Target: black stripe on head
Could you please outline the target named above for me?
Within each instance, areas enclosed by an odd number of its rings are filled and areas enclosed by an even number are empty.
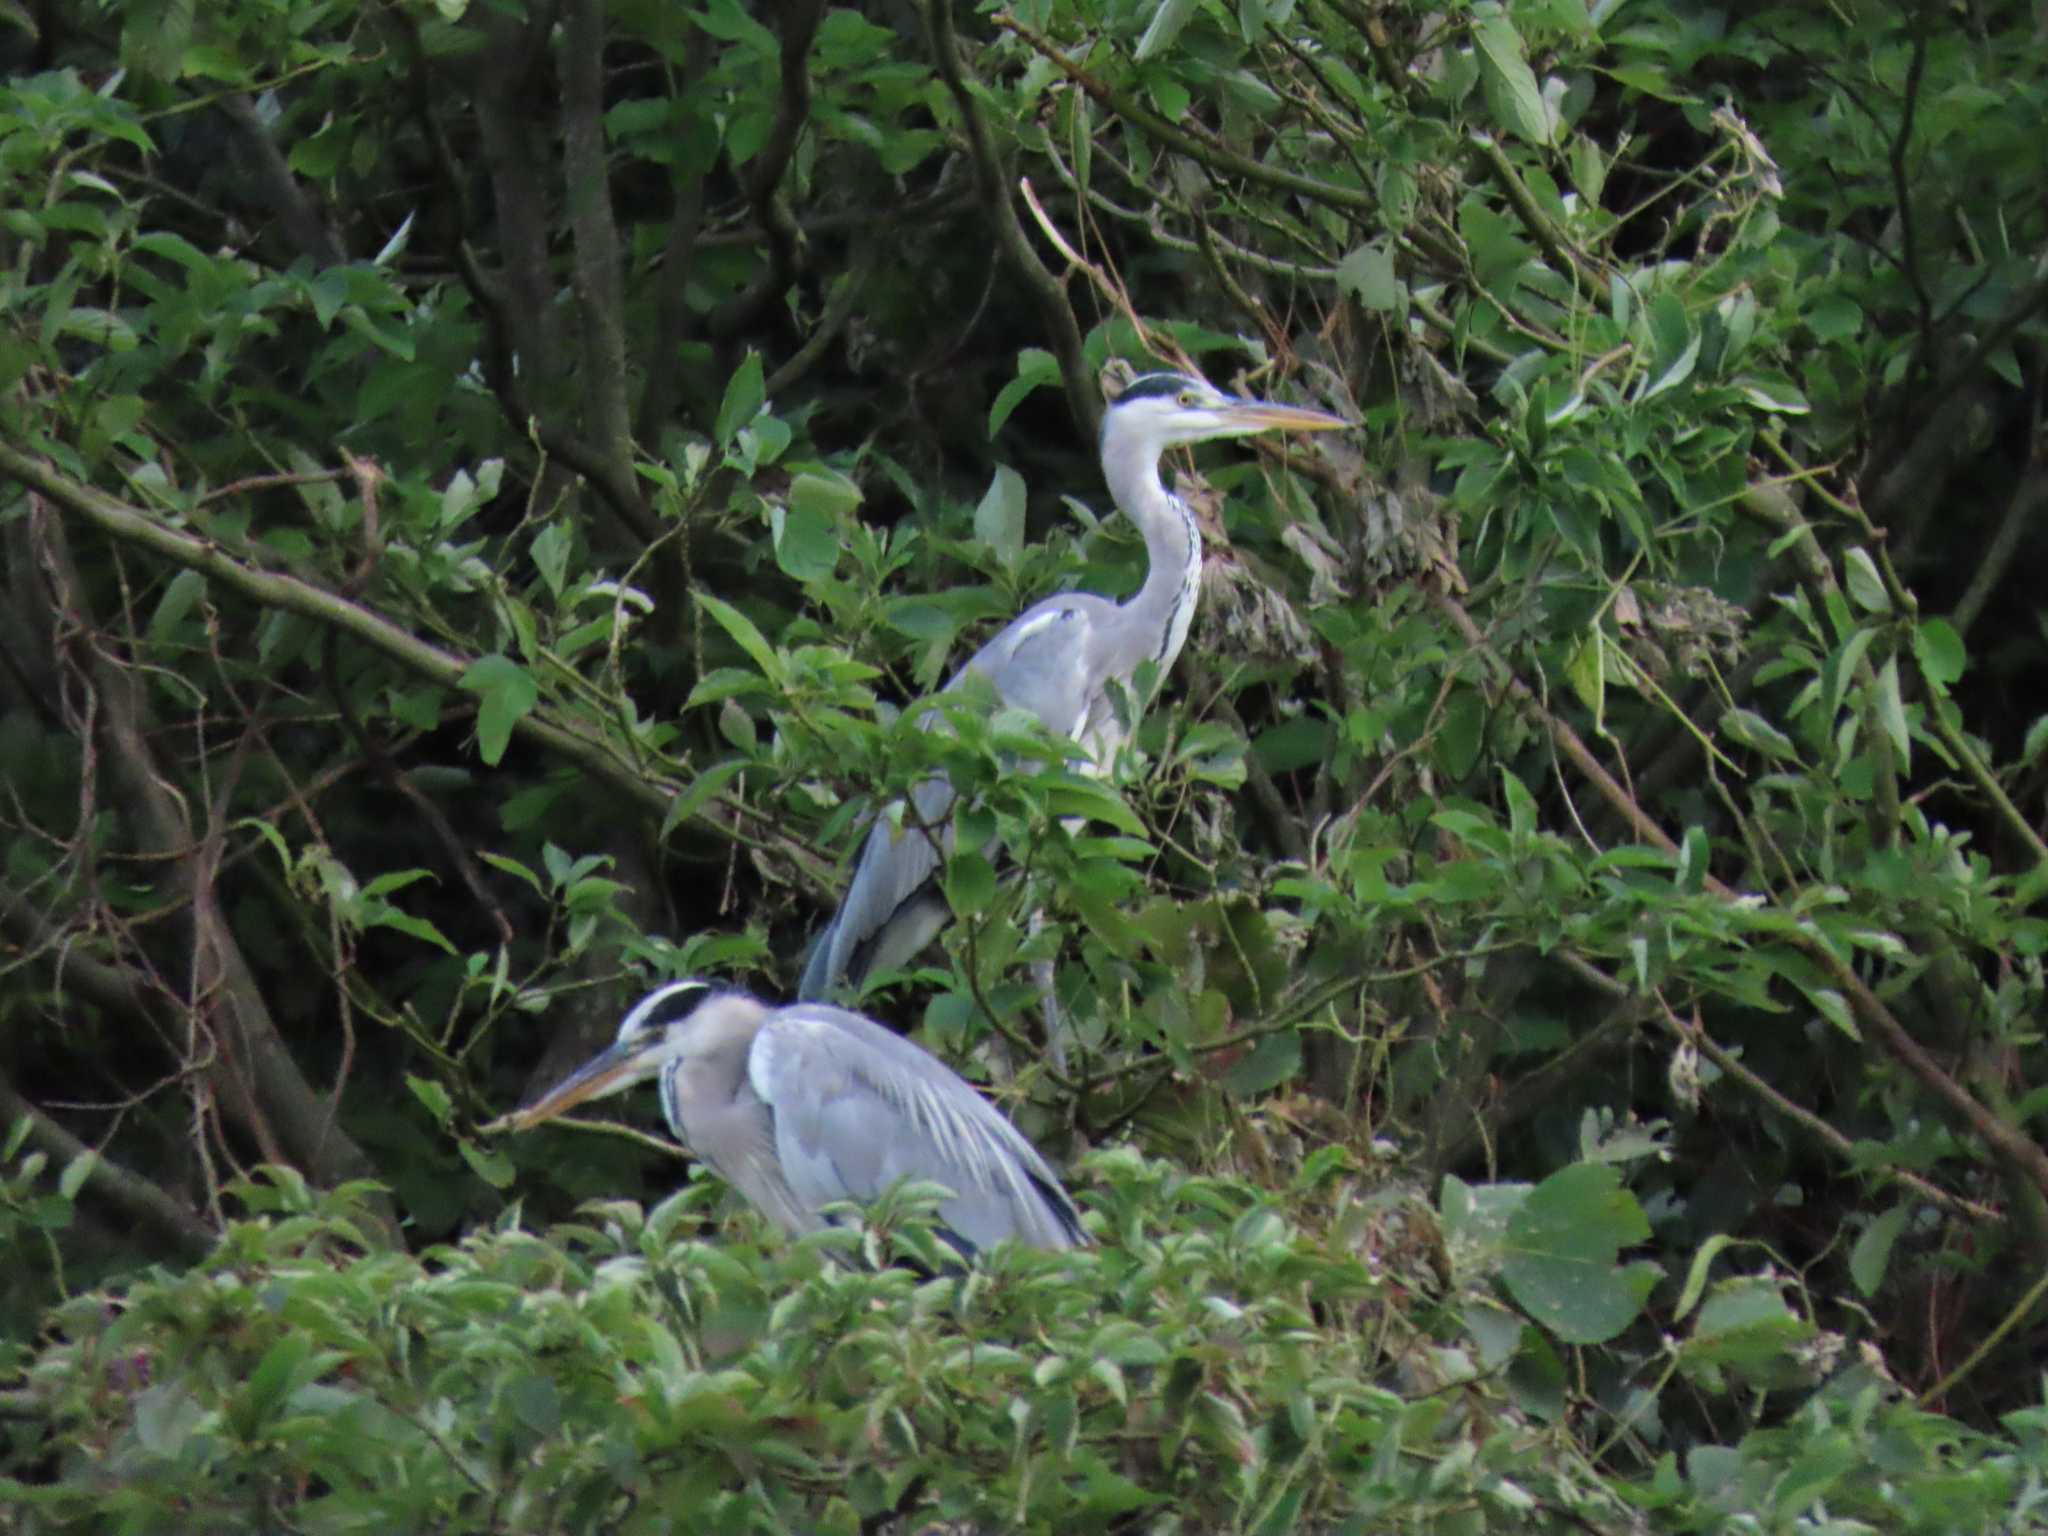
[[[1177,372],[1164,371],[1142,375],[1132,380],[1118,396],[1112,406],[1128,400],[1157,397],[1170,397],[1189,387],[1200,387],[1201,381]]]
[[[686,978],[655,989],[638,1001],[621,1022],[618,1033],[621,1041],[628,1036],[661,1029],[683,1018],[720,989],[711,982],[694,978]]]

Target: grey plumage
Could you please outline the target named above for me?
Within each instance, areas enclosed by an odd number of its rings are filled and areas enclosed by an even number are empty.
[[[505,1118],[510,1129],[524,1130],[585,1101],[655,1077],[665,1117],[677,1138],[787,1233],[800,1234],[823,1226],[822,1208],[840,1201],[868,1204],[904,1178],[934,1181],[955,1192],[938,1211],[950,1242],[969,1255],[1006,1238],[1056,1250],[1086,1242],[1075,1207],[1037,1150],[973,1088],[925,1050],[860,1015],[827,1004],[801,1003],[777,1009],[744,992],[684,980],[656,989],[625,1015],[614,1044],[533,1105]]]
[[[1124,737],[1113,701],[1117,687],[1128,692],[1147,661],[1164,677],[1184,645],[1198,595],[1202,559],[1199,533],[1189,508],[1165,489],[1159,474],[1160,458],[1170,446],[1272,430],[1329,431],[1349,424],[1319,411],[1236,398],[1184,374],[1156,373],[1134,380],[1104,414],[1101,461],[1114,501],[1145,537],[1150,569],[1139,592],[1122,604],[1088,593],[1061,594],[1033,605],[986,643],[947,686],[954,687],[970,672],[986,677],[1005,704],[1034,712],[1051,732],[1079,742],[1098,771],[1108,768]],[[799,998],[816,1001],[840,989],[857,996],[870,975],[906,964],[931,941],[951,915],[934,877],[950,848],[953,790],[937,777],[916,787],[900,831],[882,817],[871,827],[842,903],[815,944],[798,987]]]

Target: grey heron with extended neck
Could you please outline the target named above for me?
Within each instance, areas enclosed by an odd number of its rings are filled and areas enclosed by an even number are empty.
[[[588,1100],[656,1079],[664,1117],[677,1139],[787,1233],[798,1235],[825,1226],[823,1208],[837,1202],[870,1203],[902,1179],[930,1180],[955,1192],[939,1209],[942,1236],[966,1258],[1006,1238],[1049,1250],[1086,1244],[1077,1211],[1050,1167],[1020,1132],[964,1080],[919,1046],[860,1015],[827,1004],[801,1003],[777,1009],[742,991],[686,979],[657,988],[625,1015],[613,1044],[533,1104],[506,1117],[492,1127],[524,1131]]]
[[[1235,397],[1189,375],[1161,371],[1137,378],[1108,406],[1099,438],[1103,472],[1117,506],[1140,530],[1147,546],[1149,571],[1137,594],[1122,604],[1090,593],[1062,593],[1031,606],[982,647],[948,686],[971,673],[986,677],[1003,703],[1035,713],[1050,731],[1080,743],[1097,772],[1107,772],[1126,730],[1115,703],[1119,692],[1129,697],[1140,669],[1150,662],[1163,679],[1186,640],[1197,602],[1202,568],[1201,538],[1192,511],[1161,482],[1160,459],[1172,447],[1271,431],[1327,431],[1352,425],[1322,411]],[[950,845],[951,785],[937,777],[917,786],[900,827],[880,816],[871,828],[846,894],[812,950],[798,988],[801,999],[821,999],[842,988],[856,996],[872,974],[905,965],[933,939],[951,915],[935,878]]]

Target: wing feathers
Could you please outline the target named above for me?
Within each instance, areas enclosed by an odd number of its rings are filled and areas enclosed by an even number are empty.
[[[932,1180],[957,1192],[940,1210],[945,1223],[974,1248],[1012,1237],[1043,1247],[1068,1247],[1082,1239],[1077,1216],[1053,1172],[1027,1140],[983,1098],[929,1053],[859,1015],[824,1005],[800,1004],[776,1013],[756,1037],[748,1065],[754,1091],[774,1112],[774,1137],[790,1188],[811,1210],[835,1200],[870,1201],[904,1177]]]
[[[906,816],[900,833],[881,820],[871,828],[843,900],[813,949],[797,989],[800,999],[817,1002],[842,982],[857,988],[873,970],[900,966],[921,951],[951,915],[931,885],[942,857],[951,851],[952,788],[943,778],[920,784],[910,797],[916,816]],[[1076,593],[1048,599],[1025,611],[982,647],[947,685],[954,688],[970,670],[988,678],[1005,704],[1035,713],[1052,732],[1083,742],[1099,758],[1113,750],[1105,692],[1106,643],[1118,606],[1092,594]]]

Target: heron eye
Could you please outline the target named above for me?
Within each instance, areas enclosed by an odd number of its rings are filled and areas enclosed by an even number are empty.
[[[1200,398],[1194,390],[1185,390],[1180,393],[1178,403],[1184,407],[1192,408],[1200,405]]]

